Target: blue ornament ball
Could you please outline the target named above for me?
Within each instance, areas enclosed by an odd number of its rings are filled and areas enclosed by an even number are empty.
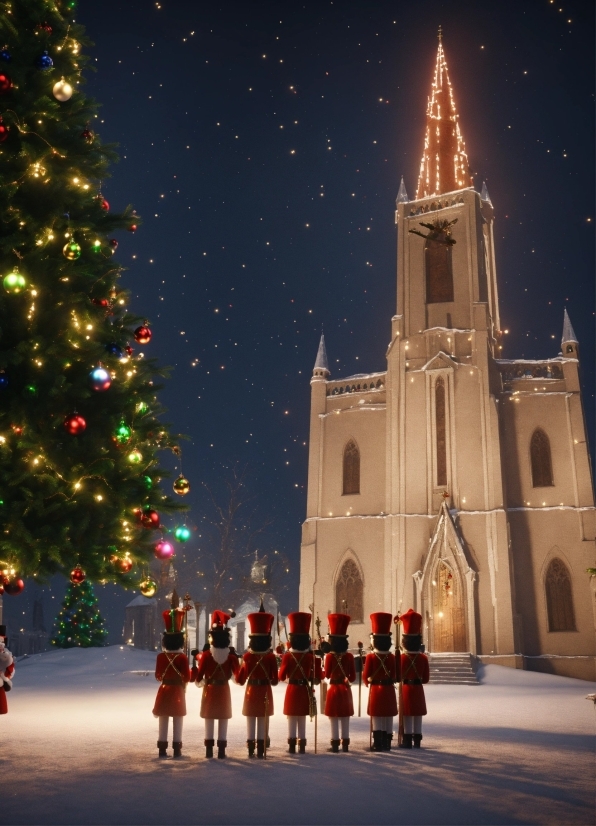
[[[1,50],[0,51],[0,60],[4,62],[9,63],[11,60],[11,55],[8,50],[4,49],[3,49]]]
[[[7,375],[3,372],[1,373],[0,374],[0,390],[3,390],[7,388],[9,384],[9,380]]]
[[[106,345],[106,349],[109,354],[114,356],[120,360],[123,356],[123,348],[116,343],[113,342]]]
[[[36,65],[41,70],[47,70],[53,68],[53,61],[46,50],[41,56],[37,58]]]
[[[93,388],[97,391],[105,391],[110,387],[111,381],[110,375],[106,369],[100,366],[99,366],[91,370],[90,377]]]

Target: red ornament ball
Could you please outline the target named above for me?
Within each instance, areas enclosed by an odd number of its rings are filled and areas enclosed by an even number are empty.
[[[25,586],[24,580],[18,577],[15,577],[11,579],[4,579],[4,589],[7,594],[13,596],[19,595],[24,590]]]
[[[80,584],[85,581],[86,575],[84,571],[80,565],[78,565],[70,572],[70,581],[74,584]]]
[[[105,307],[109,306],[109,302],[108,299],[102,298],[104,299],[92,299],[93,303],[97,305],[98,306]]]
[[[4,592],[4,582],[3,578],[0,578],[0,597]]]
[[[128,227],[128,231],[135,233],[137,229],[138,228],[136,224],[133,223]]]
[[[10,91],[12,87],[12,81],[9,75],[5,73],[0,73],[0,94],[4,94]]]
[[[135,329],[134,334],[135,339],[138,343],[143,344],[148,344],[152,337],[152,333],[148,326],[143,325]]]
[[[102,196],[98,196],[98,200],[101,208],[105,211],[109,211],[109,202]]]
[[[163,561],[171,558],[174,554],[174,547],[168,541],[161,539],[156,545],[154,550],[154,554],[156,558]]]
[[[128,573],[132,570],[133,566],[133,561],[127,556],[119,560],[119,566],[120,570],[124,573]]]
[[[130,357],[133,355],[134,351],[132,347],[128,344],[124,347],[126,354]]]
[[[64,419],[64,427],[69,434],[74,436],[79,435],[85,431],[87,425],[85,420],[81,415],[74,413]]]
[[[87,128],[81,133],[81,137],[86,141],[90,143],[92,143],[94,139],[94,133],[88,128]]]
[[[8,137],[9,132],[9,128],[4,124],[1,117],[0,118],[0,143],[3,143]]]
[[[146,508],[140,512],[140,521],[142,525],[146,528],[151,529],[155,529],[159,528],[160,522],[160,518],[158,513],[154,510],[150,508]]]

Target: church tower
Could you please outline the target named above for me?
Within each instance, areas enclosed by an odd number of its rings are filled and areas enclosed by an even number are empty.
[[[307,517],[303,527],[300,597],[302,611],[312,605],[321,618],[330,611],[348,611],[356,636],[364,632],[368,613],[378,610],[404,611],[412,606],[423,615],[423,633],[429,652],[467,652],[492,662],[595,678],[595,595],[585,572],[594,554],[595,509],[578,376],[578,345],[566,311],[560,357],[533,362],[501,359],[501,336],[493,228],[496,216],[485,183],[480,193],[474,189],[440,33],[416,197],[410,202],[402,177],[396,202],[397,250],[397,309],[393,317],[386,372],[331,379],[323,338],[313,371]]]

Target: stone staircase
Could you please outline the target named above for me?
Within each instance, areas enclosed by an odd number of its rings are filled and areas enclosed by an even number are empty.
[[[430,683],[437,684],[462,685],[478,685],[478,681],[472,663],[472,659],[469,653],[433,653],[429,654],[430,666]]]

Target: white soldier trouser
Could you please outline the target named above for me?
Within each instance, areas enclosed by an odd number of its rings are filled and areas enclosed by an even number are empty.
[[[215,719],[211,718],[205,718],[205,740],[214,740],[215,723]],[[227,740],[228,719],[218,719],[218,741]]]
[[[372,721],[372,725],[373,731],[383,731],[389,733],[393,733],[393,717],[381,717],[373,716]]]
[[[349,739],[349,727],[350,717],[330,717],[331,733],[331,739],[336,740],[340,740],[340,723],[341,725],[341,739]]]
[[[411,734],[421,734],[422,730],[422,716],[403,716],[404,726],[404,733]]]
[[[173,742],[181,742],[183,725],[183,716],[173,716]],[[168,734],[169,716],[159,716],[159,730],[158,739],[163,742],[168,740]]]
[[[304,740],[306,739],[306,716],[287,716],[288,724],[288,738],[298,738]]]
[[[265,717],[252,717],[246,716],[247,730],[247,740],[264,740],[265,736]]]

